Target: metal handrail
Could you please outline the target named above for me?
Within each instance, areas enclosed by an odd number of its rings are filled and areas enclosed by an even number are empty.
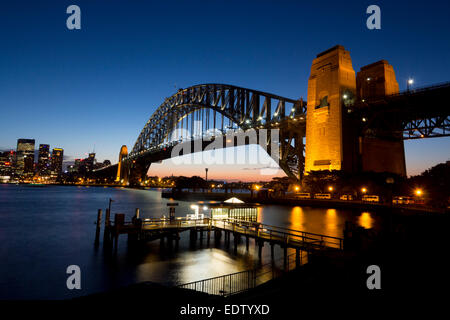
[[[148,218],[142,219],[142,226],[148,226],[153,224],[163,226],[173,226],[177,227],[188,226],[212,226],[221,228],[235,232],[237,231],[244,234],[257,236],[263,238],[267,237],[271,240],[281,240],[287,243],[299,241],[303,243],[307,243],[313,245],[333,247],[338,247],[339,249],[343,249],[343,239],[338,237],[324,235],[287,228],[274,226],[242,220],[229,218],[225,219],[212,219],[210,218],[194,219],[183,218],[174,219],[164,218]],[[128,222],[123,224],[125,225],[132,224]]]
[[[214,294],[224,296],[228,296],[250,290],[257,286],[257,279],[268,274],[272,274],[271,278],[268,280],[276,278],[275,274],[279,275],[290,270],[289,265],[290,265],[289,261],[294,254],[286,256],[287,262],[287,268],[279,272],[275,273],[275,262],[285,258],[280,258],[269,263],[262,265],[257,269],[252,269],[214,277],[195,281],[176,286],[179,288],[189,289],[202,292],[209,294]],[[259,272],[262,270],[270,265],[270,270]],[[237,278],[233,283],[233,278]],[[224,289],[230,289],[227,291]]]
[[[247,232],[248,229],[241,228],[239,231],[245,234],[251,234],[260,237],[268,236],[270,240],[278,240],[275,238],[280,238],[286,242],[293,241],[299,241],[306,243],[314,244],[314,242],[319,242],[320,246],[326,245],[329,246],[338,246],[341,250],[343,246],[343,239],[338,237],[329,236],[312,233],[296,230],[266,225],[264,224],[257,224],[241,220],[231,219],[224,219],[220,220],[213,220],[213,224],[220,226],[222,224],[223,229],[228,229],[226,225],[231,225],[230,231],[236,231],[236,224],[243,225],[252,229],[251,232]]]

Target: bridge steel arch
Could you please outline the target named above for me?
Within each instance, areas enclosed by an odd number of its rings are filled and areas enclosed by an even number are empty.
[[[195,116],[201,120],[200,136],[204,135],[207,131],[212,129],[225,135],[224,125],[226,118],[242,130],[257,129],[279,129],[280,138],[278,163],[289,177],[300,179],[303,172],[304,154],[303,138],[305,137],[306,109],[306,102],[301,99],[295,100],[260,91],[224,84],[201,84],[180,90],[162,103],[149,119],[140,133],[132,150],[123,160],[128,164],[130,184],[136,184],[139,180],[144,178],[151,163],[160,160],[162,156],[156,157],[152,156],[185,140],[194,140],[194,134],[186,136],[173,136],[174,129],[183,128],[188,132],[193,132],[193,122]],[[167,154],[163,158],[168,158]],[[218,115],[221,120],[217,119]]]

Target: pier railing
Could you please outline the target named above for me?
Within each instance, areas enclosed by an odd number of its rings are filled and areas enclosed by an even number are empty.
[[[180,288],[188,289],[197,291],[205,293],[212,295],[227,296],[238,293],[246,291],[256,286],[256,274],[255,270],[246,270],[248,271],[243,271],[225,275],[201,280],[188,283],[177,286]]]
[[[173,228],[194,227],[196,226],[201,227],[210,226],[211,220],[210,218],[195,219],[181,218],[170,219],[168,218],[147,218],[142,220],[142,225],[144,229],[161,228]]]
[[[339,249],[343,249],[343,240],[342,238],[318,234],[286,228],[273,226],[259,223],[233,219],[222,219],[220,220],[213,220],[212,223],[215,227],[219,227],[223,229],[241,233],[273,241],[279,241],[289,245],[304,244],[302,245],[309,244],[310,246],[323,247],[327,247]]]
[[[199,219],[177,218],[173,219],[167,218],[147,218],[142,220],[141,226],[143,230],[164,229],[177,229],[199,227],[217,228],[227,231],[236,232],[240,234],[273,242],[277,242],[287,246],[294,247],[327,248],[343,249],[344,242],[342,238],[302,231],[293,229],[274,226],[255,222],[236,219],[219,219],[203,218]],[[132,224],[132,223],[124,223],[124,227]]]
[[[192,290],[212,295],[223,296],[225,297],[244,292],[256,287],[257,286],[280,276],[298,267],[294,254],[288,256],[283,268],[277,268],[274,260],[261,266],[258,268],[205,279],[187,283],[177,286],[180,288]]]

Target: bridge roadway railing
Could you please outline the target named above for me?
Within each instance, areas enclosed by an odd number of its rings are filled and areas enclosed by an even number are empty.
[[[215,219],[207,218],[197,219],[177,218],[173,219],[165,218],[148,218],[142,220],[142,230],[149,230],[172,229],[180,229],[198,227],[216,228],[221,230],[234,232],[257,239],[277,243],[291,247],[330,248],[343,249],[343,239],[341,238],[286,228],[268,225],[260,223],[236,219]]]

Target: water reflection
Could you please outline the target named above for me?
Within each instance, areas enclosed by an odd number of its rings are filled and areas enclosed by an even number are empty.
[[[168,214],[167,199],[162,199],[160,190],[136,190],[120,188],[92,188],[57,186],[42,188],[30,188],[12,185],[0,185],[0,239],[5,240],[0,247],[0,256],[6,263],[0,264],[1,285],[9,289],[0,291],[0,299],[31,299],[66,298],[87,294],[142,281],[151,281],[175,284],[183,283],[249,269],[258,263],[257,245],[251,239],[248,252],[243,238],[235,255],[232,246],[226,248],[223,238],[216,248],[212,240],[210,246],[197,242],[195,250],[190,248],[189,233],[182,233],[178,249],[161,250],[159,241],[150,242],[135,252],[128,249],[126,236],[119,238],[119,247],[114,255],[93,248],[95,228],[94,223],[99,208],[106,209],[109,197],[115,200],[112,206],[112,213],[125,213],[128,222],[134,214],[135,208],[140,208],[142,217],[160,217]],[[372,213],[347,210],[273,205],[265,205],[258,208],[258,220],[265,224],[339,237],[343,235],[346,220],[366,228],[378,228],[381,219]],[[85,275],[86,289],[81,292],[73,292],[60,285],[66,281],[65,267],[72,264],[80,265]],[[192,212],[189,202],[177,201],[176,216],[180,217]],[[269,262],[271,257],[270,246],[265,245],[262,254],[263,263]],[[282,258],[283,251],[276,245],[275,258]],[[42,280],[49,284],[47,289],[42,291]]]
[[[300,230],[304,230],[305,226],[304,213],[302,208],[298,206],[292,208],[290,215],[290,223],[289,228],[291,229]]]
[[[364,228],[369,229],[373,227],[374,220],[369,212],[364,212],[359,216],[358,221],[359,225]]]
[[[340,236],[340,233],[338,229],[338,219],[336,209],[327,209],[325,215],[325,224],[326,232],[325,234],[333,236]]]

